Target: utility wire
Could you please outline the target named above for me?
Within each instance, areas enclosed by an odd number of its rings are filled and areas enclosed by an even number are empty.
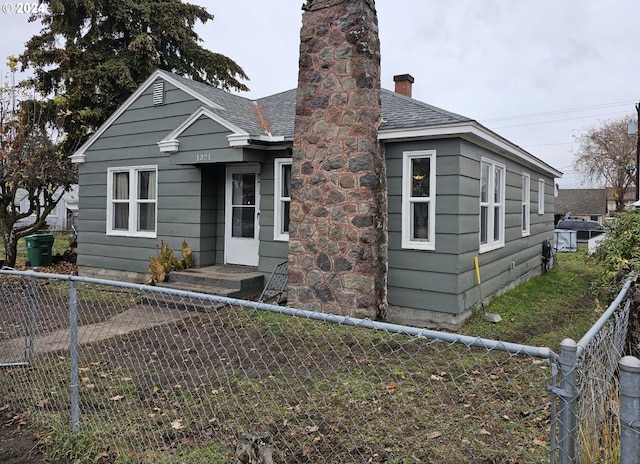
[[[533,145],[524,145],[523,148],[534,147],[556,146],[561,145],[571,145],[575,142],[558,142],[554,143],[539,144]]]
[[[602,109],[620,106],[624,106],[637,102],[634,100],[612,103],[565,109],[559,110],[552,110],[543,112],[526,114],[483,119],[484,122],[488,122],[508,120],[523,119],[553,115],[570,113],[581,112],[598,109]]]
[[[576,117],[550,120],[526,123],[511,125],[494,127],[493,129],[500,129],[518,127],[534,125],[547,124],[556,122],[560,122],[572,120],[596,118],[602,116],[609,116],[614,115],[627,114],[627,111],[617,111],[619,112],[606,113]]]

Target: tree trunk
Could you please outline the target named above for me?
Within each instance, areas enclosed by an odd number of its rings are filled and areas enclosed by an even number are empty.
[[[386,312],[387,237],[386,232],[386,187],[384,159],[378,140],[378,128],[381,118],[380,87],[380,49],[374,0],[308,0],[304,7],[299,64],[299,76],[294,133],[289,239],[289,277],[288,300],[295,307],[376,319],[383,318]]]
[[[15,267],[16,262],[17,258],[17,249],[18,237],[13,233],[3,234],[3,242],[5,250],[4,263],[3,265],[11,268]]]

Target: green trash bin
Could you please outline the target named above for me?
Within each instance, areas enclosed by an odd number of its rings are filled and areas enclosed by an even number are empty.
[[[52,264],[52,247],[54,240],[54,236],[50,234],[36,234],[24,237],[25,239],[27,250],[27,255],[32,267],[49,266]]]

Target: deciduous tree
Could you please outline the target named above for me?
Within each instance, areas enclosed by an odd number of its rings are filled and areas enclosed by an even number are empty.
[[[627,190],[635,184],[637,135],[628,135],[629,124],[636,124],[635,116],[628,116],[619,119],[607,121],[596,127],[592,127],[577,139],[579,145],[574,160],[574,168],[586,182],[597,185],[602,188],[612,188],[617,211],[624,211],[625,207],[624,197]]]
[[[17,104],[15,98],[18,88],[2,88],[0,103],[0,232],[5,250],[4,265],[11,267],[15,266],[17,255],[17,244],[19,239],[36,232],[46,225],[46,218],[53,210],[64,193],[69,190],[75,179],[75,171],[68,156],[61,150],[60,137],[63,114],[58,113],[52,101],[44,102],[32,97],[18,99]],[[28,199],[28,209],[20,211],[19,204],[23,197]]]
[[[68,115],[64,127],[68,134],[66,146],[76,145],[96,128],[156,69],[171,71],[225,89],[249,90],[241,81],[248,79],[241,67],[228,57],[205,49],[200,45],[201,39],[193,29],[197,21],[205,23],[215,18],[205,8],[176,0],[40,0],[48,8],[48,12],[30,19],[41,21],[44,26],[40,34],[33,37],[27,42],[25,51],[20,57],[23,69],[32,68],[35,74],[33,80],[36,87],[46,95],[61,95],[60,103]]]

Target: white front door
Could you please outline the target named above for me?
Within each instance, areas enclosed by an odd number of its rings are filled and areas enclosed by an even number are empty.
[[[258,266],[259,240],[259,202],[260,198],[259,165],[252,164],[250,165],[228,165],[226,181],[225,218],[225,263],[254,266]]]

